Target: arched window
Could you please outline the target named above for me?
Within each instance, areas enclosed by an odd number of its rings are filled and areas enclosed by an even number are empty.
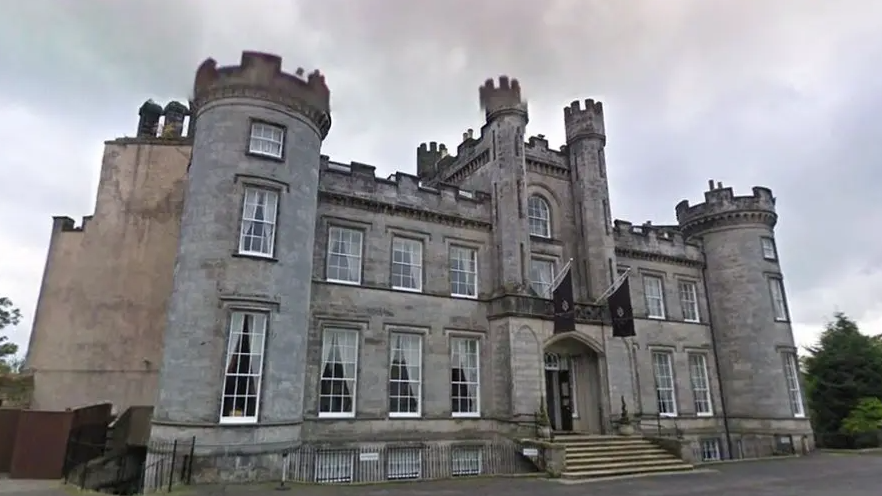
[[[546,238],[551,238],[550,208],[548,202],[540,196],[533,195],[528,198],[527,212],[530,235]]]

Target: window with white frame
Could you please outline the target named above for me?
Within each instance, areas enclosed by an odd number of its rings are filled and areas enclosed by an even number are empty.
[[[545,238],[551,238],[550,208],[548,202],[540,196],[533,195],[528,198],[527,212],[529,231],[530,235]]]
[[[449,255],[451,295],[461,297],[476,298],[478,293],[477,250],[472,248],[457,246],[451,246]]]
[[[775,243],[773,239],[768,237],[762,237],[761,241],[763,257],[768,260],[777,260],[777,255]]]
[[[785,378],[787,382],[788,391],[792,412],[795,417],[805,417],[805,412],[802,397],[801,388],[799,380],[799,370],[797,354],[793,352],[784,353],[785,369]]]
[[[390,337],[389,406],[389,417],[417,417],[421,416],[422,384],[422,336],[414,334],[402,333],[391,333]]]
[[[224,382],[221,401],[220,423],[256,423],[258,418],[267,322],[267,315],[263,313],[235,311],[231,314],[229,339],[227,347]]]
[[[672,356],[671,352],[655,351],[652,353],[653,371],[656,384],[658,414],[662,416],[677,416],[677,410],[675,384],[673,371]]]
[[[393,289],[418,292],[422,291],[422,242],[417,240],[395,237],[392,244],[391,285]]]
[[[343,483],[352,481],[354,469],[354,452],[347,450],[320,451],[316,453],[314,462],[315,466],[315,482],[320,483]]]
[[[251,127],[249,150],[250,153],[276,158],[282,158],[284,146],[284,128],[264,123],[254,122]]]
[[[319,392],[319,417],[351,417],[355,416],[356,400],[359,339],[358,331],[346,329],[339,329],[325,328],[322,335],[322,353],[321,372]]]
[[[652,318],[665,319],[665,309],[663,291],[663,282],[661,277],[647,275],[643,275],[644,295],[647,313],[647,317]]]
[[[479,447],[456,447],[451,452],[451,476],[460,476],[481,475],[483,466],[482,458],[483,450]]]
[[[529,274],[530,286],[533,292],[538,296],[544,298],[550,298],[551,286],[555,276],[555,265],[554,261],[540,258],[532,258],[530,262],[530,269]]]
[[[451,356],[451,409],[453,417],[480,417],[480,344],[479,339],[458,337],[450,338]]]
[[[694,401],[695,412],[699,416],[709,416],[713,415],[712,400],[710,389],[706,356],[704,354],[694,353],[689,355],[690,377]]]
[[[701,456],[701,460],[706,462],[715,461],[719,461],[721,458],[719,439],[713,438],[709,438],[700,440]]]
[[[363,231],[356,229],[331,226],[329,230],[328,252],[327,256],[326,279],[332,282],[338,282],[350,284],[361,284],[362,260]]]
[[[397,480],[420,479],[422,470],[422,452],[420,448],[395,448],[386,450],[387,480]]]
[[[699,322],[699,310],[697,292],[697,286],[695,282],[689,281],[679,281],[678,285],[681,307],[684,320],[690,322]]]
[[[783,281],[778,278],[769,278],[769,286],[775,314],[775,321],[788,321],[788,310],[783,287]]]
[[[276,217],[278,201],[278,193],[273,190],[246,186],[244,194],[239,246],[239,253],[242,254],[273,257],[276,229]]]

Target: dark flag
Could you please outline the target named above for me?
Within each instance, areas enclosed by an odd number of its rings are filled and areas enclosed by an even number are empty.
[[[569,266],[560,282],[553,291],[552,296],[554,307],[554,325],[553,334],[575,331],[575,314],[574,295],[571,269]]]
[[[636,335],[632,304],[630,294],[630,287],[628,277],[627,276],[621,284],[610,296],[607,300],[612,320],[613,337],[631,337]]]

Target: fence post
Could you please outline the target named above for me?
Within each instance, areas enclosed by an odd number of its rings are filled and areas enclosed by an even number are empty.
[[[168,491],[171,492],[173,486],[173,482],[175,470],[175,464],[177,448],[177,440],[174,440],[173,443],[172,448],[171,461],[169,473],[168,487]]]
[[[192,480],[192,471],[194,462],[195,452],[195,446],[196,438],[194,435],[191,439],[190,451],[188,460],[187,461],[187,473],[186,484],[190,484]]]

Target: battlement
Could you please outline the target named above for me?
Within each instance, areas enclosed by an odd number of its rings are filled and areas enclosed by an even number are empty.
[[[605,129],[602,103],[591,99],[584,100],[584,109],[580,101],[573,101],[569,106],[564,108],[564,117],[566,140],[568,144],[573,142],[581,138],[600,138],[605,140]]]
[[[736,221],[743,224],[752,222],[765,224],[773,228],[777,220],[775,206],[776,200],[769,188],[763,187],[753,187],[751,196],[735,196],[732,187],[723,187],[723,183],[709,180],[709,190],[704,193],[705,202],[690,206],[688,200],[683,200],[676,205],[676,216],[683,232],[688,236],[714,226],[720,221]]]
[[[197,110],[214,99],[241,96],[261,98],[288,106],[314,120],[325,136],[330,126],[330,92],[323,75],[317,69],[304,77],[304,70],[300,67],[293,75],[281,71],[282,58],[276,55],[261,52],[245,51],[241,57],[240,65],[219,67],[213,58],[206,59],[198,68],[194,82],[194,103]]]
[[[445,144],[439,144],[436,142],[422,143],[417,149],[417,174],[420,179],[428,179],[434,177],[438,171],[437,165],[441,160],[449,155]]]
[[[498,84],[492,79],[487,79],[484,84],[479,89],[479,99],[481,107],[485,110],[486,117],[488,122],[496,113],[513,112],[527,115],[527,104],[522,98],[520,85],[517,79],[513,79],[503,75],[499,77]]]
[[[378,177],[374,166],[353,162],[346,164],[331,161],[323,155],[321,167],[320,188],[322,192],[340,195],[363,201],[402,207],[458,217],[478,222],[489,224],[491,220],[491,196],[484,192],[464,190],[452,185],[442,183],[431,188],[422,185],[419,177],[400,172],[393,174],[386,178]]]
[[[613,227],[616,249],[622,252],[624,256],[651,255],[675,258],[698,262],[703,261],[700,246],[687,241],[677,226],[656,226],[648,221],[641,225],[636,225],[627,221],[616,219]]]

